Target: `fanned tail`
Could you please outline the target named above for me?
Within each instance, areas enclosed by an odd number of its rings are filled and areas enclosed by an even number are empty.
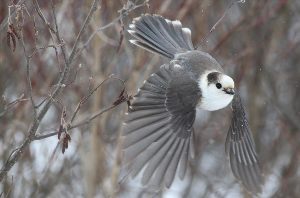
[[[133,20],[132,24],[128,25],[130,29],[127,31],[136,39],[130,40],[130,42],[147,50],[154,53],[157,53],[168,58],[173,59],[176,54],[191,50],[195,50],[194,49],[191,39],[191,33],[190,29],[182,27],[180,21],[171,21],[160,16],[156,15],[151,15],[147,14]]]

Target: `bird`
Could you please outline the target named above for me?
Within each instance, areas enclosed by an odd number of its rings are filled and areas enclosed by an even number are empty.
[[[245,188],[249,192],[255,194],[260,193],[263,183],[263,178],[252,134],[241,99],[235,87],[234,80],[226,74],[220,64],[210,54],[195,48],[192,42],[190,29],[182,26],[181,22],[177,20],[172,21],[159,15],[151,14],[144,14],[139,17],[135,18],[129,26],[128,31],[132,38],[129,42],[135,45],[160,56],[167,58],[169,62],[161,65],[158,71],[150,75],[133,98],[124,119],[122,137],[123,160],[132,178],[142,172],[141,181],[143,185],[156,185],[170,188],[176,175],[182,180],[186,175],[189,161],[195,158],[195,142],[194,125],[197,109],[209,111],[216,111],[231,105],[232,113],[231,123],[226,137],[224,154],[228,157],[233,175]]]

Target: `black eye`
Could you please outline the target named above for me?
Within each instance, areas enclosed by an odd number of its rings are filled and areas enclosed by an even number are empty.
[[[223,87],[222,86],[220,83],[216,83],[216,87],[219,89]]]

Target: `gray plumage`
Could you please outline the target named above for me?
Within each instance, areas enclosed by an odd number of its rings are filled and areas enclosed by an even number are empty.
[[[129,27],[130,27],[129,33],[138,40],[131,40],[132,43],[155,53],[157,53],[172,59],[174,58],[174,55],[189,50],[193,50],[194,48],[191,41],[191,34],[190,30],[186,28],[182,28],[181,22],[177,21],[170,21],[166,20],[162,17],[157,15],[152,16],[150,15],[144,15],[136,19],[133,22]]]
[[[131,175],[135,176],[145,167],[142,178],[142,184],[150,184],[159,186],[163,184],[168,188],[172,183],[177,172],[182,180],[187,170],[188,161],[194,157],[194,135],[193,124],[195,120],[196,107],[201,101],[201,91],[198,85],[198,81],[201,74],[207,70],[214,70],[218,73],[223,73],[223,69],[216,60],[207,53],[200,51],[194,49],[191,39],[191,33],[189,29],[183,27],[179,21],[169,21],[160,16],[154,15],[143,15],[132,22],[128,31],[135,39],[130,41],[134,44],[139,46],[147,50],[172,59],[169,63],[161,66],[159,71],[149,77],[135,96],[130,107],[130,110],[125,118],[123,133],[123,145],[125,162],[129,165]],[[236,178],[240,180],[249,191],[256,193],[260,191],[262,182],[262,178],[256,153],[254,143],[239,96],[236,94],[232,103],[233,112],[231,125],[226,140],[226,152],[229,157],[232,170]],[[218,76],[210,76],[212,82]]]
[[[262,174],[260,169],[258,160],[257,155],[255,150],[255,146],[251,131],[247,121],[243,106],[240,98],[238,94],[236,94],[233,100],[232,104],[233,114],[230,127],[227,136],[225,144],[225,150],[230,159],[230,163],[232,171],[235,177],[241,181],[249,191],[254,192],[260,192],[263,181]]]
[[[160,185],[163,181],[168,188],[170,186],[175,176],[176,171],[178,170],[180,178],[184,177],[186,171],[188,159],[194,157],[193,132],[193,123],[195,119],[196,107],[201,94],[197,84],[190,72],[180,71],[183,69],[177,67],[172,64],[164,64],[157,73],[151,75],[134,98],[128,114],[125,118],[124,129],[123,133],[124,137],[123,145],[124,151],[124,157],[127,162],[131,163],[132,175],[134,176],[146,165],[142,180],[142,184],[147,184],[152,179],[151,185]],[[182,83],[178,84],[178,78],[180,78]]]

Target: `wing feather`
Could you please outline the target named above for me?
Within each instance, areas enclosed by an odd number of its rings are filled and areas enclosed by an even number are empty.
[[[243,106],[240,97],[237,92],[232,102],[233,114],[231,123],[226,140],[225,147],[226,152],[230,159],[230,163],[232,171],[235,177],[243,183],[247,190],[255,194],[259,193],[261,191],[261,187],[263,183],[263,178],[262,173],[259,166],[259,162],[256,154],[254,141],[251,132],[250,128],[247,121]]]
[[[164,184],[167,188],[171,185],[177,172],[182,180],[186,171],[188,160],[194,158],[193,128],[192,128],[195,118],[195,108],[201,94],[196,81],[192,77],[190,73],[181,69],[177,70],[173,65],[169,65],[163,65],[157,73],[151,75],[143,85],[133,100],[129,111],[124,120],[123,135],[123,145],[125,162],[129,164],[129,170],[132,176],[136,176],[145,167],[142,178],[142,184]]]
[[[172,134],[170,133],[165,133],[160,139],[154,142],[149,146],[147,150],[139,155],[136,159],[132,166],[132,175],[135,176],[137,175],[146,164],[162,147],[168,140]]]
[[[166,154],[171,147],[174,142],[175,142],[176,138],[176,134],[173,133],[167,143],[164,145],[163,146],[158,153],[154,156],[153,157],[150,162],[147,166],[144,173],[142,178],[142,182],[143,184],[147,184],[151,178],[154,174],[154,172],[159,166],[159,165]]]
[[[179,165],[179,175],[180,179],[183,179],[186,173],[187,167],[188,158],[189,148],[189,140],[185,140],[184,145],[183,152],[181,153]]]
[[[167,170],[165,178],[165,182],[167,187],[169,188],[171,185],[174,179],[178,165],[178,162],[180,158],[180,156],[184,147],[184,139],[180,139],[180,144],[179,142],[178,149],[177,148],[176,152],[173,157],[171,162],[170,163],[169,168]]]

